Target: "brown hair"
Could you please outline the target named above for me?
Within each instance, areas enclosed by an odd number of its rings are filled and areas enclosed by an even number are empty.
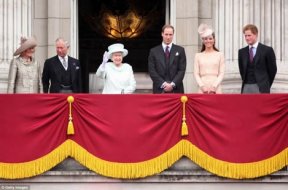
[[[202,42],[201,52],[205,51],[205,46]],[[214,41],[213,48],[215,51],[220,51],[215,47],[215,43]],[[215,41],[215,34],[213,31],[212,35]]]
[[[174,34],[174,27],[173,26],[169,24],[165,24],[162,28],[162,34],[166,28],[171,28],[173,31]]]
[[[258,29],[255,25],[251,24],[247,24],[247,25],[243,27],[243,33],[244,35],[245,31],[249,30],[255,35],[259,34],[258,33]]]

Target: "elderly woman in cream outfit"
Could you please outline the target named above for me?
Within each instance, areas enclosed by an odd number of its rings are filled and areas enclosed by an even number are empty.
[[[19,56],[13,59],[10,65],[8,80],[8,86],[7,93],[43,93],[43,88],[41,78],[42,71],[39,63],[32,57],[35,51],[35,47],[37,46],[37,42],[33,37],[27,38],[21,37],[21,46],[14,52],[14,56]]]
[[[221,88],[221,83],[223,79],[224,75],[225,66],[224,61],[224,56],[215,46],[215,36],[213,30],[209,26],[205,24],[201,24],[198,29],[198,31],[203,43],[202,46],[201,53],[196,53],[194,63],[194,75],[196,80],[199,87],[198,93],[213,94],[218,94],[222,93]]]
[[[104,87],[102,93],[105,94],[129,94],[134,92],[136,88],[136,83],[131,65],[130,65],[126,63],[122,63],[124,57],[128,54],[128,50],[124,49],[124,45],[119,43],[115,43],[117,44],[113,44],[108,47],[108,52],[105,51],[102,64],[99,67],[95,75],[103,79],[104,79]],[[113,62],[108,62],[109,59],[113,60],[111,61]]]

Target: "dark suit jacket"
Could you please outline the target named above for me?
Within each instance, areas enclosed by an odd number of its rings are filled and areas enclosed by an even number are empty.
[[[185,74],[186,66],[186,56],[184,48],[180,46],[173,44],[172,45],[170,52],[170,59],[169,64],[165,64],[165,54],[163,49],[162,44],[151,49],[150,52],[148,59],[149,74],[153,82],[153,93],[162,93],[161,85],[166,81],[167,82],[174,82],[176,86],[175,87],[173,91],[175,93],[184,93],[183,80]]]
[[[260,92],[263,93],[270,93],[270,89],[273,83],[275,76],[277,72],[276,58],[275,55],[273,48],[270,47],[259,43],[253,60],[255,68],[254,70],[255,72],[255,78],[259,87]],[[238,64],[240,73],[242,80],[242,84],[241,93],[243,92],[243,88],[245,79],[247,72],[247,64],[250,64],[249,59],[249,46],[248,45],[247,47],[240,49],[238,53]]]
[[[51,58],[46,60],[44,64],[44,67],[42,75],[43,89],[44,93],[49,93],[47,92],[54,93],[59,93],[59,92],[61,88],[60,84],[61,82],[60,69],[64,69],[61,62],[58,57],[59,56],[55,56]],[[71,69],[71,75],[72,89],[73,93],[80,93],[82,92],[81,71],[80,63],[78,60],[68,56],[68,65]]]

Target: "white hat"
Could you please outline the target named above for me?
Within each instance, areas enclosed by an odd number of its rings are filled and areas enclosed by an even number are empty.
[[[111,59],[113,53],[119,52],[123,53],[122,54],[124,58],[128,53],[128,50],[126,49],[124,49],[124,45],[120,43],[115,43],[117,44],[113,44],[108,47],[108,58]]]
[[[15,51],[13,55],[16,56],[20,54],[26,50],[33,47],[37,46],[37,43],[35,38],[31,37],[29,38],[21,37],[21,41],[20,45],[21,44],[19,48]]]
[[[200,24],[200,26],[198,28],[198,32],[201,38],[204,38],[213,34],[213,31],[211,27],[206,24]]]

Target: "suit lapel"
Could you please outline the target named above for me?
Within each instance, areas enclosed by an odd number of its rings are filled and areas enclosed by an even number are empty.
[[[171,65],[173,63],[176,53],[177,50],[176,49],[174,44],[173,43],[171,49],[170,54],[170,58],[169,65]]]
[[[261,52],[262,46],[261,42],[260,44],[259,42],[257,49],[256,48],[256,53],[254,57],[254,60],[253,60],[255,64],[256,65],[259,61],[259,59],[261,55],[262,50]]]
[[[74,81],[75,77],[75,67],[77,66],[73,65],[76,63],[72,63],[72,61],[71,57],[68,56],[68,67],[70,67],[71,77],[71,81]]]
[[[159,47],[158,45],[157,54],[161,56],[158,57],[160,57],[160,61],[163,67],[165,68],[166,67],[165,60],[165,53],[161,44]]]
[[[61,62],[58,57],[59,56],[55,56],[54,61],[51,63],[53,64],[52,67],[53,68],[55,73],[58,80],[59,81],[61,81],[60,75],[61,76],[59,73],[61,72],[61,69],[63,69],[63,66]]]
[[[242,57],[243,61],[243,65],[244,69],[243,67],[244,71],[246,71],[247,65],[249,62],[250,64],[249,57],[249,46],[248,46],[244,48]]]

